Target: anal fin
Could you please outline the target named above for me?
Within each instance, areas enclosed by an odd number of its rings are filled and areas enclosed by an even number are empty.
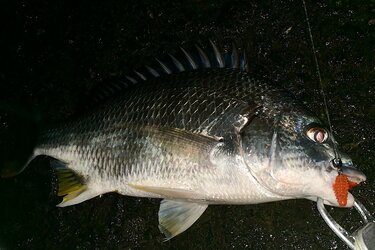
[[[50,162],[52,166],[55,170],[58,182],[58,191],[57,196],[63,196],[63,201],[56,206],[63,207],[77,204],[92,198],[100,194],[91,189],[89,189],[84,180],[84,178],[79,175],[71,169],[68,168],[66,163],[55,159]]]
[[[62,202],[57,205],[59,207],[64,207],[72,205],[78,204],[87,200],[95,197],[101,194],[90,189],[85,189],[84,191],[80,192],[73,192],[65,196],[64,197]]]
[[[166,236],[165,240],[168,240],[185,231],[201,216],[208,206],[207,204],[201,203],[197,203],[177,201],[167,200],[163,199],[161,202],[158,215],[159,217],[159,228],[161,232]]]

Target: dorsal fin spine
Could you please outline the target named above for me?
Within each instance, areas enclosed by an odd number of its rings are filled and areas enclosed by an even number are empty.
[[[186,71],[185,70],[185,69],[181,63],[181,62],[176,59],[173,55],[169,54],[169,55],[172,60],[174,64],[177,68],[179,71],[180,72]]]
[[[164,76],[183,72],[189,70],[193,70],[209,68],[228,68],[239,69],[246,72],[248,68],[248,63],[244,49],[238,49],[233,42],[232,48],[222,53],[211,39],[209,41],[209,45],[203,49],[199,46],[196,43],[193,48],[189,50],[185,50],[184,48],[180,48],[179,56],[177,57],[169,53],[165,59],[161,60],[155,58],[154,63],[134,71],[134,73],[126,76],[121,80],[116,81],[103,86],[96,94],[96,98],[94,101],[97,103],[120,92],[128,87],[150,79],[158,78]]]
[[[137,76],[141,78],[141,80],[146,81],[147,79],[144,75],[139,72],[135,70],[133,71],[135,72]]]
[[[136,84],[137,82],[135,79],[129,76],[125,76],[125,78],[129,80],[132,84]]]
[[[247,59],[245,51],[243,51],[243,56],[241,62],[241,70],[246,71],[248,71],[248,66]]]
[[[155,59],[160,65],[167,75],[168,74],[172,74],[171,68],[170,70],[164,63],[159,60],[160,59],[155,58]]]
[[[146,68],[149,72],[151,74],[155,77],[160,77],[160,74],[154,69],[149,66],[145,66]]]
[[[220,68],[224,68],[225,66],[223,58],[220,52],[216,46],[212,41],[211,39],[210,41],[211,45],[214,51],[215,57],[218,64]]]
[[[185,55],[190,65],[193,69],[197,69],[197,65],[196,63],[192,58],[188,52],[186,52],[186,50],[181,47],[180,50],[181,48],[181,50]]]
[[[204,67],[206,68],[210,68],[211,66],[210,62],[207,55],[204,52],[198,45],[195,45],[196,48],[202,61]]]
[[[237,49],[233,43],[232,47],[231,62],[232,65],[230,66],[233,68],[239,68],[239,60],[238,53]]]

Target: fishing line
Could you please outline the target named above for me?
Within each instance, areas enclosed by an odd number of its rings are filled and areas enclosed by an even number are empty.
[[[316,71],[320,85],[321,93],[323,97],[323,100],[325,109],[325,113],[331,135],[333,134],[332,126],[328,108],[325,92],[321,77],[320,69],[317,58],[316,53],[313,37],[307,11],[305,0],[302,0],[303,5],[305,14],[306,21],[307,23],[310,41],[313,52],[314,59],[316,68]],[[332,143],[334,151],[335,157],[332,162],[334,166],[340,168],[341,164],[341,161],[339,157],[336,144],[335,144],[332,139]]]

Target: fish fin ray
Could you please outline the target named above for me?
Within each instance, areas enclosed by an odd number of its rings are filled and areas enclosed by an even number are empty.
[[[157,70],[156,70],[153,68],[149,66],[145,66],[148,71],[152,76],[156,78],[160,77],[160,75]]]
[[[183,53],[185,56],[189,64],[190,67],[191,65],[191,68],[195,70],[195,69],[199,68],[198,67],[196,63],[192,57],[185,49],[181,47],[182,48],[180,48]]]
[[[60,207],[64,207],[73,205],[81,203],[85,201],[93,198],[101,194],[101,193],[95,191],[91,189],[86,189],[83,191],[80,189],[69,193],[69,194],[63,197],[63,201],[56,206]]]
[[[134,72],[139,79],[143,81],[146,81],[147,79],[143,74],[135,70],[134,71]]]
[[[208,68],[212,67],[211,66],[210,60],[209,59],[205,52],[197,45],[195,45],[196,48],[200,57],[201,61],[203,65],[203,67]]]
[[[91,110],[94,105],[102,102],[120,94],[130,87],[136,84],[141,84],[150,80],[173,74],[177,74],[189,70],[196,70],[210,68],[229,68],[238,69],[243,71],[247,71],[247,63],[245,50],[234,46],[227,50],[220,50],[216,44],[211,39],[205,46],[198,46],[195,44],[189,48],[185,48],[181,47],[174,55],[170,54],[159,59],[154,58],[148,65],[136,69],[126,75],[111,77],[108,79],[104,79],[103,83],[93,88],[92,98],[85,103],[91,103],[83,108],[84,109]]]
[[[215,58],[219,68],[224,68],[225,66],[224,60],[222,55],[220,51],[212,40],[210,40],[210,43],[214,52]]]
[[[125,76],[125,78],[133,84],[135,84],[139,82],[134,78],[129,76]],[[127,87],[129,86],[124,86]]]
[[[84,178],[72,170],[68,168],[66,163],[56,159],[51,160],[51,165],[55,170],[56,175],[58,183],[58,190],[57,195],[64,197],[61,203],[56,206],[63,207],[80,203],[84,201],[92,198],[101,194],[89,188],[85,182]]]
[[[230,61],[230,67],[235,68],[239,68],[239,63],[240,61],[237,48],[233,43],[232,47],[232,51]]]
[[[183,157],[189,155],[190,159],[203,159],[201,158],[214,147],[219,144],[222,140],[220,136],[207,135],[197,132],[186,131],[186,130],[175,128],[159,128],[149,127],[145,130],[153,129],[153,133],[161,135],[152,139],[155,144],[159,145],[162,150],[169,151],[175,155],[179,155]]]
[[[245,50],[244,52],[243,50],[242,55],[240,62],[240,69],[243,71],[248,71],[248,62],[246,54]]]
[[[178,197],[182,199],[197,199],[201,198],[203,199],[199,193],[189,190],[180,188],[176,188],[162,187],[146,185],[141,183],[129,183],[128,186],[141,191],[157,194],[162,196],[174,198]]]
[[[177,68],[177,72],[182,72],[186,70],[185,68],[179,60],[172,55],[170,53],[169,56],[171,58],[172,62],[175,66]]]
[[[172,70],[161,61],[159,59],[155,58],[155,59],[167,75],[172,74]]]
[[[159,229],[165,236],[165,241],[169,240],[179,234],[183,232],[193,225],[197,219],[201,216],[208,206],[208,204],[187,202],[168,200],[164,199],[161,202],[158,214],[159,220]]]
[[[209,144],[220,142],[221,138],[216,136],[206,135],[199,133],[192,132],[181,129],[175,128],[162,128],[157,128],[160,132],[173,138],[176,138],[182,141],[193,143],[197,145],[198,146],[202,146],[211,145]]]

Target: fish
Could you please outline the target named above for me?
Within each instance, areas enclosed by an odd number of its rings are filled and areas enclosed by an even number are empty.
[[[294,199],[306,199],[317,201],[318,197],[324,199],[325,204],[341,207],[353,207],[354,197],[349,193],[350,188],[366,180],[366,175],[356,168],[348,155],[338,150],[342,164],[340,168],[335,167],[332,163],[338,143],[322,121],[297,100],[294,96],[271,81],[248,71],[247,53],[236,46],[222,53],[212,41],[204,50],[199,45],[189,50],[181,48],[180,55],[170,55],[164,60],[155,59],[154,64],[135,71],[118,83],[108,84],[98,96],[96,100],[103,103],[79,119],[68,122],[42,133],[30,159],[20,168],[2,168],[1,177],[9,177],[18,174],[36,157],[41,155],[48,156],[58,179],[57,195],[62,197],[62,202],[56,206],[63,207],[77,204],[109,192],[116,192],[122,195],[162,199],[158,214],[160,230],[168,240],[184,232],[202,215],[209,205],[226,204],[253,204]]]

